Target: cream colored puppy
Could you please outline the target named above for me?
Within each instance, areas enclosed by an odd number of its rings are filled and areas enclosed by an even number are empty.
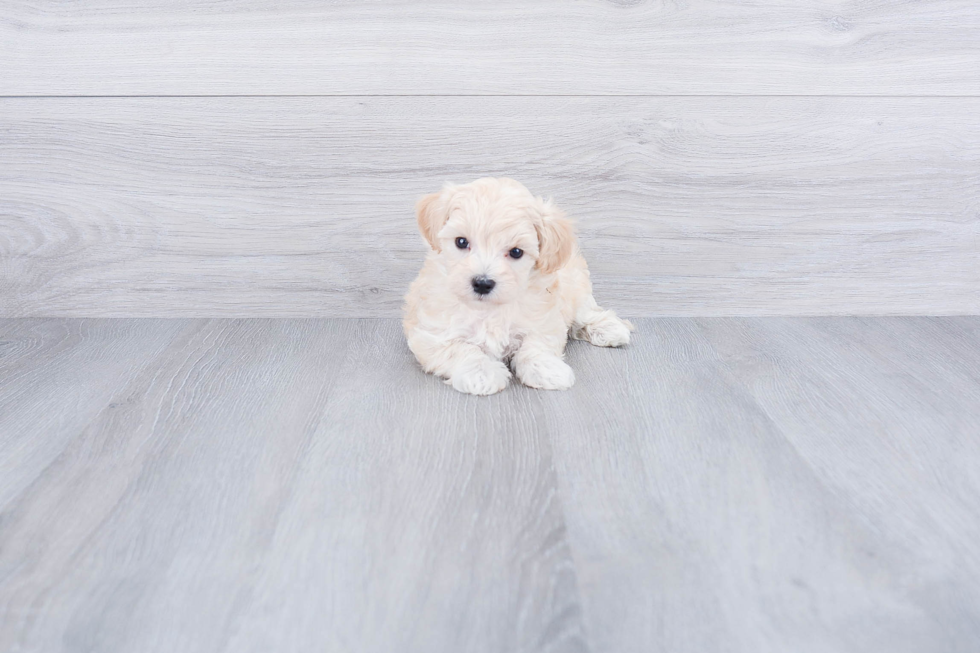
[[[628,343],[633,326],[610,311],[599,308],[593,296],[586,262],[578,249],[573,225],[554,204],[533,196],[522,184],[510,179],[483,178],[466,185],[446,185],[442,191],[422,198],[416,208],[419,229],[431,247],[422,270],[407,294],[403,325],[408,344],[425,371],[443,377],[458,391],[480,395],[494,394],[505,388],[511,375],[507,362],[524,385],[545,389],[566,389],[572,386],[576,375],[562,359],[569,334],[598,346],[620,346]]]

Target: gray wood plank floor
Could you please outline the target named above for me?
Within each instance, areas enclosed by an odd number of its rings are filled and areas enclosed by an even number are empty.
[[[42,98],[0,100],[0,316],[165,317],[397,317],[404,294],[426,251],[412,215],[415,200],[450,180],[465,182],[484,175],[514,176],[538,194],[550,195],[578,222],[600,302],[639,315],[980,314],[980,98],[442,98]]]
[[[552,394],[513,386],[491,398],[465,397],[418,370],[394,320],[0,320],[0,651],[657,651],[973,651],[980,633],[980,318],[640,318],[635,342],[623,350],[603,350],[572,342],[567,356],[579,379],[572,391]]]
[[[299,0],[171,0],[63,2],[10,0],[0,2],[0,93],[9,95],[418,94],[676,94],[975,95],[980,89],[980,5],[974,0],[932,0],[919,2],[766,0],[762,2],[595,0],[568,2],[562,0],[430,1],[381,0],[376,2]]]

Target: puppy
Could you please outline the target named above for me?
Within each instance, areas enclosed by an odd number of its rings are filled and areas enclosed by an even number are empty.
[[[416,206],[418,227],[431,248],[421,271],[405,298],[403,327],[410,348],[425,371],[440,376],[460,392],[486,396],[504,390],[513,372],[527,386],[544,389],[568,389],[575,381],[574,372],[562,359],[569,334],[598,346],[614,347],[628,344],[633,326],[611,311],[601,309],[594,299],[586,262],[578,249],[573,224],[553,203],[534,197],[522,184],[510,179],[483,178],[466,185],[446,185],[442,191],[423,197]]]

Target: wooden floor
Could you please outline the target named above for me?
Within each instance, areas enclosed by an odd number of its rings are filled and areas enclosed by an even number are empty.
[[[745,651],[974,651],[980,636],[980,318],[703,318],[639,320],[635,343],[623,350],[602,350],[574,342],[567,353],[579,381],[570,392],[551,393],[512,387],[489,399],[464,396],[418,370],[393,320],[8,320],[0,322],[0,651],[448,651]]]

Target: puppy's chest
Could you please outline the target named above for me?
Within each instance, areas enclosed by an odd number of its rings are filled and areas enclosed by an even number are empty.
[[[464,328],[466,333],[464,337],[467,341],[480,347],[489,355],[498,359],[506,359],[513,355],[520,346],[524,336],[523,331],[519,329],[511,321],[495,316],[491,316],[474,320]]]

